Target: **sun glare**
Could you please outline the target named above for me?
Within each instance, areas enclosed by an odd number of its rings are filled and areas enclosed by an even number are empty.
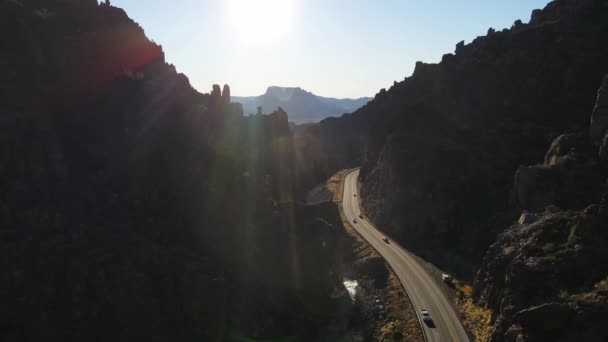
[[[247,42],[264,42],[273,41],[283,36],[289,32],[294,9],[294,0],[227,0],[227,14],[235,32],[240,40]]]

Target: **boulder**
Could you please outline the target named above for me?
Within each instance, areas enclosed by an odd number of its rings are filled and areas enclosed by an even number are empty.
[[[602,177],[595,149],[588,139],[587,135],[582,133],[570,133],[561,135],[554,140],[545,156],[544,164],[540,165],[520,167],[516,173],[512,196],[514,203],[518,208],[535,212],[542,212],[547,206],[554,205],[564,209],[581,209],[592,203],[597,203],[601,198],[603,187]]]
[[[547,166],[566,166],[569,162],[579,161],[583,163],[588,160],[593,160],[596,150],[589,141],[587,134],[583,133],[569,133],[558,136],[551,144],[545,156],[544,163]]]
[[[568,322],[573,314],[572,310],[568,305],[559,303],[551,302],[528,308],[517,312],[514,316],[514,320],[519,325],[526,328],[527,337],[540,337],[544,339],[550,339],[555,340],[561,332],[561,327],[568,324]]]
[[[538,219],[542,216],[536,213],[532,213],[525,211],[523,211],[518,221],[519,224],[525,224],[532,223],[538,220]]]
[[[556,181],[555,173],[550,169],[544,166],[541,165],[537,166],[523,166],[518,169],[515,175],[514,185],[512,195],[513,201],[516,206],[524,210],[539,211],[549,205],[555,204],[556,195],[554,185]]]

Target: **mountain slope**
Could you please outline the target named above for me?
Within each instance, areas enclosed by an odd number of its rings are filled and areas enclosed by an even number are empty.
[[[543,163],[519,168],[514,179],[514,192],[518,205],[525,210],[518,221],[500,234],[497,240],[487,251],[474,282],[474,296],[479,304],[491,308],[495,312],[493,341],[605,341],[608,337],[605,327],[605,318],[608,314],[608,253],[606,249],[608,242],[608,182],[608,158],[600,152],[606,148],[606,141],[600,138],[607,134],[608,126],[605,120],[608,114],[604,106],[608,92],[608,74],[599,92],[590,130],[560,135],[550,146]]]
[[[196,93],[186,77],[165,62],[162,47],[148,40],[143,31],[123,10],[95,1],[25,0],[0,2],[0,198],[0,341],[195,341],[265,340],[298,337],[304,340],[336,340],[342,326],[334,323],[350,304],[341,279],[336,228],[341,222],[334,204],[306,206],[294,202],[302,190],[295,178],[306,179],[307,168],[298,168],[286,112],[276,111],[268,115],[243,117],[241,105],[230,103],[228,87],[215,86],[210,94]]]
[[[234,101],[242,103],[245,114],[253,114],[257,113],[257,108],[261,106],[263,111],[274,110],[279,107],[283,108],[289,115],[289,120],[298,124],[318,121],[324,118],[336,116],[346,113],[352,112],[364,105],[370,100],[369,98],[349,99],[344,99],[328,98],[315,95],[300,88],[278,87],[272,86],[267,89],[265,94],[253,97],[232,97]]]
[[[321,151],[339,151],[323,162],[328,168],[349,166],[358,160],[362,162],[362,195],[366,212],[389,233],[411,249],[432,258],[443,266],[472,275],[483,253],[502,228],[520,213],[509,207],[509,196],[514,170],[521,164],[529,164],[542,158],[549,142],[561,132],[586,126],[589,120],[588,113],[593,106],[597,87],[608,68],[608,3],[597,0],[561,0],[552,2],[543,10],[535,10],[528,25],[516,20],[512,28],[498,31],[492,29],[469,44],[459,43],[454,54],[446,54],[439,64],[418,63],[412,76],[377,94],[374,100],[350,115],[323,121],[297,134],[315,136],[308,144]]]
[[[519,212],[509,209],[507,201],[510,190],[513,170],[521,164],[528,164],[542,158],[548,143],[561,132],[586,126],[589,120],[588,113],[594,104],[597,86],[608,69],[608,47],[604,43],[608,38],[608,4],[604,1],[584,1],[562,0],[552,2],[543,10],[534,12],[528,25],[517,21],[511,29],[497,32],[490,30],[487,36],[478,38],[468,45],[458,44],[454,55],[446,54],[438,65],[418,63],[412,76],[385,92],[384,101],[389,110],[376,113],[368,147],[367,160],[362,169],[363,184],[362,193],[367,211],[410,246],[428,255],[437,257],[441,263],[452,263],[463,256],[462,264],[477,264],[480,257],[499,231],[502,222],[507,222]]]

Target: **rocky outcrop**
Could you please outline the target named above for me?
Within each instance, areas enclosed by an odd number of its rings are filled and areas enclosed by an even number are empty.
[[[513,191],[513,204],[521,210],[536,211],[541,211],[551,204],[563,209],[581,209],[593,203],[598,203],[601,199],[603,188],[603,181],[596,148],[591,144],[589,137],[585,132],[576,134],[564,134],[555,139],[545,157],[545,161],[543,165],[520,167],[516,173]]]
[[[590,134],[593,141],[597,143],[601,143],[603,138],[608,130],[608,75],[606,75],[603,80],[602,86],[600,88],[598,92],[596,104],[591,117],[591,121]]]
[[[580,1],[553,1],[545,9],[535,12],[532,21],[474,39],[470,44],[458,44],[455,55],[446,55],[438,65],[418,63],[412,76],[394,85],[361,110],[374,118],[367,139],[354,139],[340,144],[366,143],[361,171],[362,183],[361,191],[364,208],[374,221],[383,223],[383,229],[413,250],[454,271],[474,269],[487,247],[501,230],[521,213],[511,210],[507,202],[513,179],[512,171],[521,165],[530,165],[542,159],[548,144],[558,133],[588,128],[589,116],[601,79],[608,69],[608,50],[603,42],[608,39],[608,8],[600,0]],[[596,186],[597,157],[589,159],[590,165],[570,167],[569,156],[565,155],[556,164],[530,169],[522,169],[518,177],[518,185],[530,181],[541,188],[534,190],[522,185],[531,192],[524,207],[543,209],[548,202],[567,202],[562,206],[583,207],[595,199],[582,200],[591,189],[586,189],[572,199],[551,191],[561,191],[554,181],[566,186],[570,177],[590,177],[588,187]],[[540,177],[546,181],[545,185],[532,180]],[[534,199],[534,193],[541,194],[547,198]],[[349,127],[345,119],[341,127]]]
[[[214,110],[218,110],[222,105],[223,104],[221,88],[217,83],[212,86],[212,90],[210,94],[212,99],[212,105]]]
[[[608,313],[608,296],[601,291],[590,307],[581,306],[577,298],[587,298],[594,288],[601,285],[608,273],[608,254],[603,246],[608,242],[608,206],[596,204],[578,212],[543,213],[533,222],[514,225],[499,236],[498,241],[491,246],[483,260],[483,265],[475,278],[474,295],[480,304],[495,310],[495,332],[492,341],[576,341],[588,338],[593,341],[603,341],[606,337],[601,319],[593,317]]]
[[[230,89],[229,85],[225,84],[223,88],[222,95],[222,102],[224,106],[228,105],[231,101],[230,102],[231,97],[230,93]]]
[[[514,193],[519,206],[524,210],[518,222],[499,235],[497,241],[488,249],[474,283],[474,296],[479,304],[493,310],[495,315],[493,341],[578,341],[582,340],[603,341],[608,337],[601,318],[608,313],[608,251],[604,248],[608,242],[608,205],[606,201],[606,174],[601,171],[597,157],[597,147],[586,133],[560,135],[551,145],[543,165],[520,168],[515,175]]]

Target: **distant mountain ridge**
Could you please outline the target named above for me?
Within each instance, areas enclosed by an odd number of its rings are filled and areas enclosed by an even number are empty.
[[[355,111],[371,100],[368,96],[356,99],[341,99],[318,96],[299,87],[287,87],[269,86],[265,94],[258,96],[246,97],[232,96],[232,102],[239,102],[243,104],[243,112],[246,114],[253,114],[257,113],[257,109],[260,105],[265,113],[281,107],[289,114],[289,120],[296,123],[301,123],[316,122],[328,117],[334,117],[339,116],[345,113],[350,113]]]

